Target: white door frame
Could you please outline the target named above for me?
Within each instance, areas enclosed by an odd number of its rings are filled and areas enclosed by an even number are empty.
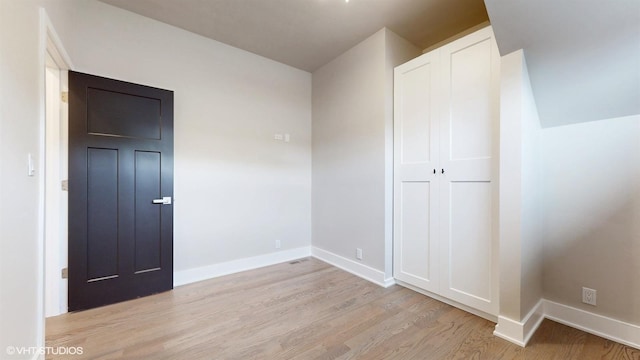
[[[39,173],[44,175],[39,177],[39,263],[38,289],[41,301],[38,310],[41,321],[38,325],[38,334],[44,345],[44,323],[45,315],[50,316],[66,312],[66,283],[60,276],[60,269],[55,274],[49,274],[49,269],[66,267],[66,250],[67,246],[66,235],[67,220],[66,205],[66,195],[61,192],[60,178],[66,178],[67,146],[67,138],[66,125],[68,121],[68,110],[66,104],[62,102],[60,91],[66,91],[67,71],[73,67],[68,55],[44,8],[40,9],[39,67],[42,72],[39,78],[40,100],[40,120],[39,153],[40,162],[38,168]],[[57,82],[48,87],[45,80],[48,76],[51,81],[57,78]],[[56,187],[59,191],[52,191]]]

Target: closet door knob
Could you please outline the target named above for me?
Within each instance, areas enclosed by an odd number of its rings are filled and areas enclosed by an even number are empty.
[[[444,174],[445,172],[444,168],[443,170],[442,168],[441,173]]]
[[[435,170],[434,168],[433,173],[436,174],[436,169]]]

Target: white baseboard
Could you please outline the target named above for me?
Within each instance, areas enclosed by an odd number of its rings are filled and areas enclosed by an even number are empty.
[[[307,246],[293,249],[280,251],[263,255],[240,259],[227,262],[189,269],[174,272],[174,286],[179,286],[230,274],[272,265],[293,260],[311,256],[311,248]]]
[[[542,298],[522,321],[518,321],[499,315],[494,335],[516,344],[524,347],[538,328],[544,318],[617,342],[629,346],[640,349],[640,326],[628,323],[548,300]]]
[[[545,317],[549,319],[577,329],[629,346],[640,349],[640,326],[624,322],[611,318],[589,312],[584,310],[547,300],[543,300]]]
[[[311,247],[311,255],[316,258],[355,275],[385,288],[395,284],[395,279],[391,278],[386,278],[384,272],[367,266],[355,261],[316,247]]]
[[[294,249],[272,253],[264,255],[240,259],[222,263],[178,271],[174,272],[174,286],[179,286],[243,271],[249,270],[311,256],[330,264],[383,287],[388,287],[396,283],[393,278],[385,278],[384,272],[316,247],[302,247]]]
[[[497,324],[494,331],[494,335],[501,338],[523,347],[526,345],[544,319],[544,300],[541,299],[524,318],[522,321],[517,321],[504,316],[499,316]]]

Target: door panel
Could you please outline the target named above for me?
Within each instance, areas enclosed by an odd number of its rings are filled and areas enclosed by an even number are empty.
[[[87,213],[87,274],[88,281],[94,281],[108,277],[117,276],[118,241],[118,151],[113,149],[105,149],[89,148],[87,154],[87,201],[86,205]]]
[[[490,158],[492,151],[492,125],[494,113],[491,108],[492,104],[491,59],[491,38],[486,38],[480,41],[450,52],[446,52],[447,56],[443,61],[444,71],[450,71],[450,76],[446,80],[445,93],[448,98],[448,106],[445,111],[445,121],[449,123],[447,129],[450,134],[450,156],[451,160]]]
[[[485,29],[440,48],[442,72],[449,75],[442,78],[441,86],[443,90],[440,130],[441,142],[440,154],[442,170],[440,200],[442,225],[440,229],[442,266],[441,289],[442,295],[490,314],[497,315],[497,243],[496,239],[497,223],[493,206],[497,192],[495,175],[497,166],[496,147],[493,140],[499,117],[499,56],[490,29]]]
[[[400,228],[399,235],[395,240],[399,243],[398,250],[399,265],[396,276],[401,280],[431,291],[436,291],[438,279],[437,248],[432,248],[438,243],[431,238],[434,226],[431,222],[435,214],[431,214],[432,194],[431,187],[434,183],[426,181],[407,181],[400,184],[399,212],[395,214],[398,218],[397,222]]]
[[[173,205],[154,204],[152,200],[173,195],[173,92],[70,71],[69,77],[69,311],[80,310],[144,296],[171,289],[173,285]]]
[[[88,130],[89,134],[119,136],[146,139],[160,139],[161,129],[161,100],[132,94],[121,93],[105,89],[87,88],[88,121]]]
[[[162,197],[161,192],[161,154],[157,152],[137,151],[135,153],[135,256],[134,269],[136,273],[144,271],[156,271],[161,269],[161,207],[153,203],[148,199],[158,199]]]
[[[450,230],[448,260],[450,271],[448,280],[449,290],[455,293],[450,295],[453,300],[470,297],[479,301],[483,308],[491,302],[492,294],[492,247],[493,235],[491,226],[492,212],[492,187],[490,182],[451,182],[450,187]],[[479,308],[478,303],[474,303],[474,307]]]
[[[394,72],[394,236],[394,277],[409,284],[433,291],[437,290],[438,276],[437,224],[438,208],[438,187],[434,171],[438,166],[437,162],[439,150],[438,143],[437,102],[434,91],[437,85],[436,71],[438,59],[432,52],[396,68]]]
[[[432,118],[431,105],[432,94],[429,87],[423,84],[430,84],[432,75],[433,67],[431,63],[427,62],[400,74],[399,91],[400,92],[399,109],[402,115],[398,118],[401,143],[400,144],[401,164],[427,163],[432,161],[432,153],[431,149],[433,129],[432,128],[434,119]]]

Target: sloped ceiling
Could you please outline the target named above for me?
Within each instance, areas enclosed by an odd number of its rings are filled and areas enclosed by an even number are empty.
[[[541,124],[546,127],[640,114],[640,0],[485,0],[486,6],[502,56],[519,49],[524,50]]]
[[[423,49],[488,20],[483,0],[348,0],[243,0],[100,0],[106,3],[158,20],[306,71],[312,72],[382,28],[386,27]]]

